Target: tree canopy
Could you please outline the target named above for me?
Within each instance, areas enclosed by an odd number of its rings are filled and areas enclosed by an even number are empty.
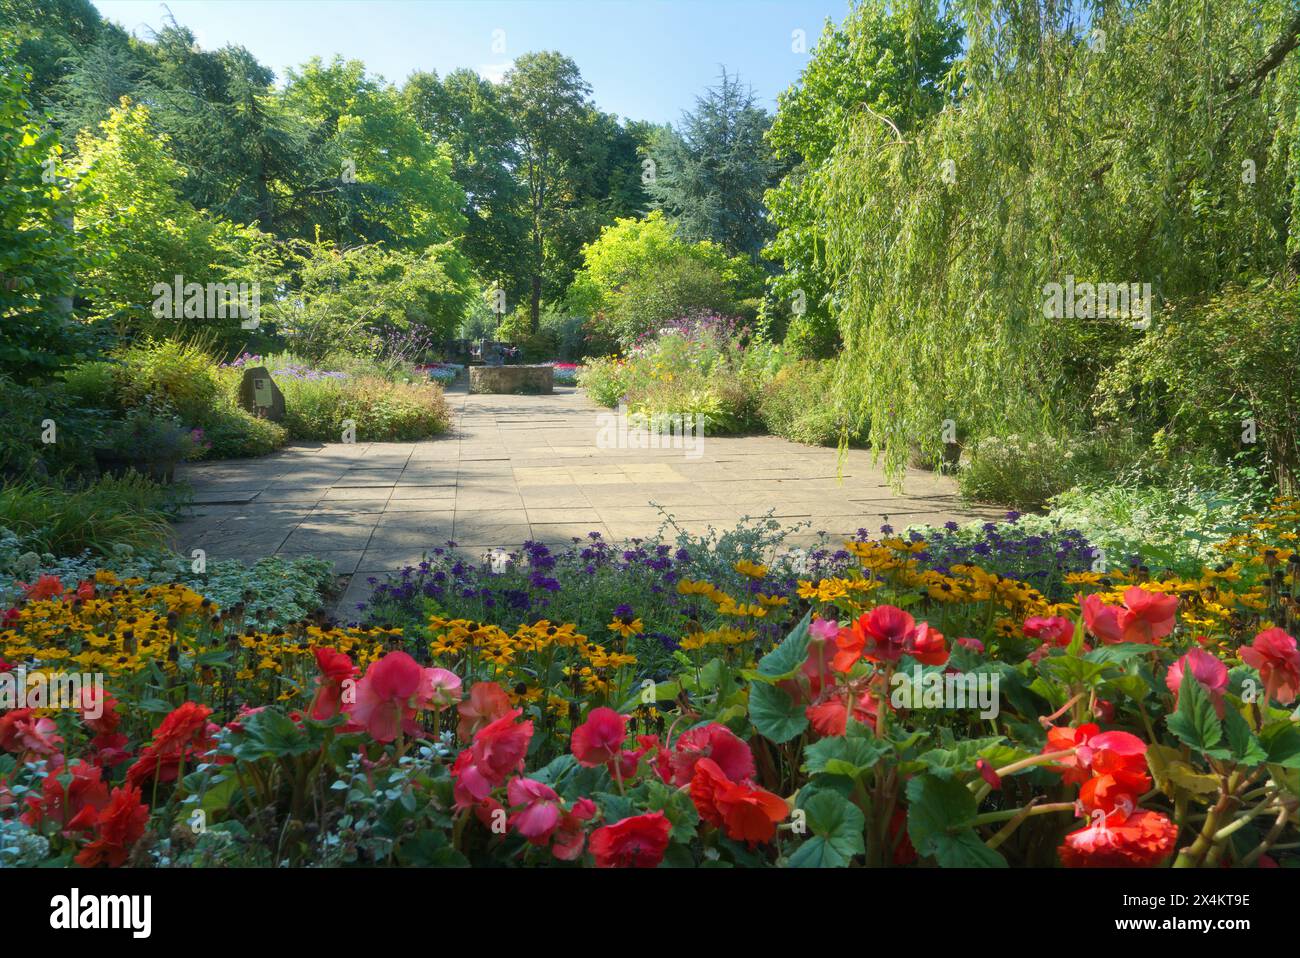
[[[764,191],[774,183],[780,169],[765,138],[772,117],[757,104],[754,92],[724,70],[718,83],[697,100],[694,110],[684,113],[680,130],[668,127],[659,131],[650,149],[655,163],[654,178],[649,188],[656,207],[671,215],[685,240],[715,240],[733,255],[745,255],[755,262],[771,236],[771,227],[763,198]]]
[[[1100,370],[1144,330],[1141,318],[1076,311],[1057,317],[1044,304],[1050,284],[1149,284],[1157,303],[1195,299],[1236,278],[1282,269],[1295,242],[1294,186],[1300,65],[1294,55],[1300,18],[1290,2],[1232,0],[1193,9],[1173,0],[1133,4],[959,0],[948,7],[965,26],[966,51],[942,84],[949,103],[909,127],[878,111],[864,111],[845,126],[812,184],[818,221],[826,226],[824,260],[845,345],[840,388],[871,420],[871,440],[898,469],[917,446],[938,453],[947,419],[973,435],[1039,430],[1082,419]]]

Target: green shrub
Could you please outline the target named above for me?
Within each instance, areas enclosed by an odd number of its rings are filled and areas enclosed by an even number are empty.
[[[292,440],[339,442],[343,433],[345,420],[354,420],[357,441],[411,441],[423,439],[448,431],[451,417],[441,386],[426,380],[419,383],[394,383],[378,377],[368,377],[314,379],[286,377],[276,380],[285,396],[285,426]]]
[[[227,397],[223,397],[205,419],[202,428],[204,438],[210,445],[203,458],[208,459],[246,458],[265,455],[284,445],[288,438],[288,433],[284,426],[266,419],[255,417]]]
[[[142,406],[174,413],[187,426],[200,428],[208,445],[203,458],[216,459],[264,455],[284,444],[288,434],[281,425],[254,417],[237,404],[238,371],[218,369],[214,359],[197,344],[172,341],[154,341],[127,347],[111,361],[84,363],[66,372],[63,377],[66,390],[82,408],[102,408],[116,416]]]
[[[973,442],[962,452],[962,467],[958,477],[962,494],[969,499],[1026,510],[1043,508],[1051,498],[1079,484],[1110,477],[1140,460],[1141,450],[1130,432],[1099,430],[1089,435],[1059,437],[1048,435],[1031,437],[1014,434],[1003,437],[987,437]]]
[[[820,359],[834,356],[839,344],[838,331],[833,320],[817,316],[806,315],[793,317],[787,326],[783,343],[788,352],[795,358],[806,359]]]
[[[20,483],[0,488],[0,525],[15,532],[26,548],[36,552],[64,556],[76,555],[87,549],[100,554],[109,554],[116,546],[124,544],[137,549],[164,547],[170,532],[167,518],[176,493],[134,474],[122,478],[105,477],[81,488],[66,489],[32,483]]]
[[[589,318],[582,323],[582,346],[580,352],[580,357],[584,362],[592,358],[613,355],[620,352],[620,346],[618,340],[606,327],[600,318]]]
[[[710,266],[692,259],[679,259],[668,264],[658,271],[633,277],[614,299],[604,314],[604,324],[625,349],[669,321],[693,314],[737,315],[738,303],[730,283],[720,272]]]
[[[522,360],[527,363],[538,363],[553,359],[558,355],[558,339],[552,331],[544,329],[537,333],[519,338],[515,343],[520,347]]]
[[[1098,386],[1099,411],[1113,418],[1153,423],[1152,447],[1166,456],[1195,458],[1194,450],[1210,450],[1223,460],[1253,451],[1273,473],[1283,491],[1294,490],[1300,471],[1300,284],[1293,280],[1227,288],[1206,301],[1181,305],[1159,316],[1145,336],[1126,351]]]
[[[764,386],[785,361],[780,349],[761,339],[751,339],[730,319],[714,316],[674,322],[672,329],[641,343],[624,360],[604,359],[589,362],[579,381],[594,401],[611,407],[625,401],[629,411],[652,416],[686,414],[704,417],[707,433],[739,433],[761,428],[760,408]]]
[[[277,371],[294,366],[341,372],[353,376],[369,376],[382,378],[397,382],[424,381],[428,376],[416,370],[412,364],[402,359],[382,358],[338,350],[329,353],[317,363],[310,363],[303,357],[298,357],[286,352],[263,357],[262,362],[275,376]]]
[[[760,416],[768,431],[793,441],[811,445],[836,445],[845,431],[843,419],[834,402],[832,388],[836,366],[831,362],[815,362],[806,360],[792,363],[779,370],[765,387],[760,406]],[[855,433],[848,438],[855,440],[861,437]]]
[[[585,332],[585,322],[582,317],[570,315],[554,309],[543,310],[541,317],[541,330],[552,337],[555,345],[553,354],[542,359],[556,359],[566,362],[576,362],[582,359],[586,353],[588,345]]]
[[[494,329],[487,332],[486,338],[501,342],[517,343],[523,338],[531,334],[531,313],[528,305],[521,305],[510,313],[502,317]]]
[[[131,347],[120,356],[122,362],[117,379],[119,404],[125,408],[148,403],[164,403],[188,423],[200,424],[221,393],[212,357],[196,345],[167,340]]]
[[[557,359],[569,359],[583,352],[582,319],[564,316],[555,306],[547,304],[542,307],[539,316],[539,329],[534,333],[531,328],[531,311],[527,305],[522,305],[503,318],[492,334],[496,340],[520,346],[523,361],[533,363]]]
[[[614,408],[627,393],[628,369],[626,363],[619,358],[608,356],[603,358],[589,359],[578,375],[578,384],[591,400],[602,406]]]
[[[1246,467],[1186,463],[1180,466],[1164,465],[1155,469],[1138,467],[1082,483],[1052,498],[1048,518],[1063,527],[1078,529],[1115,564],[1122,564],[1129,556],[1141,554],[1148,565],[1172,568],[1181,574],[1193,574],[1213,556],[1212,546],[1244,530],[1240,517],[1265,507],[1271,495],[1264,474]]]
[[[20,384],[0,374],[0,406],[4,419],[0,434],[0,479],[38,478],[88,470],[93,466],[92,448],[109,418],[95,408],[83,406],[70,397],[61,383],[53,381],[39,387]]]
[[[61,374],[65,390],[70,399],[84,407],[107,409],[120,408],[117,397],[118,387],[119,364],[111,361],[93,361],[74,366]]]
[[[11,531],[0,526],[0,607],[6,608],[24,594],[18,583],[31,583],[44,574],[55,575],[69,589],[93,577],[98,570],[112,571],[119,579],[138,578],[149,584],[181,583],[213,601],[221,610],[244,605],[244,624],[268,630],[287,626],[322,608],[324,596],[334,589],[333,562],[309,556],[269,556],[249,565],[237,560],[208,561],[203,572],[195,573],[191,557],[157,549],[138,550],[118,542],[109,553],[84,552],[68,557],[42,556],[28,549]]]

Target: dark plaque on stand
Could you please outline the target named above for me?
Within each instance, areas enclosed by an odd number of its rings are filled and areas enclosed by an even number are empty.
[[[239,392],[240,405],[246,410],[256,416],[278,422],[283,419],[285,412],[284,396],[273,381],[269,372],[264,366],[245,369]]]

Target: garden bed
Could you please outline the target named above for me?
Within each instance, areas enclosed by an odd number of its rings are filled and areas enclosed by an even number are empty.
[[[782,531],[761,525],[715,538],[608,545],[597,536],[560,553],[534,543],[502,562],[474,563],[443,550],[375,587],[364,624],[343,626],[308,617],[270,627],[250,624],[243,603],[223,608],[189,587],[97,571],[74,583],[43,577],[4,615],[0,671],[104,673],[105,693],[54,715],[19,708],[0,718],[0,851],[9,865],[400,864],[845,867],[850,865],[1029,866],[1288,864],[1295,853],[1293,770],[1300,767],[1300,736],[1287,713],[1300,688],[1295,615],[1300,569],[1289,544],[1300,532],[1300,503],[1280,500],[1216,548],[1214,562],[1185,577],[1134,566],[1093,571],[1089,544],[1070,533],[1050,542],[991,533],[978,543],[942,529],[868,537],[798,553],[782,548]],[[175,826],[200,811],[206,830],[182,839]]]

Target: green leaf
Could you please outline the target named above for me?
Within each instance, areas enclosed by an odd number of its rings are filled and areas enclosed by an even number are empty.
[[[670,838],[675,842],[688,843],[695,837],[699,816],[692,799],[687,791],[671,788],[659,781],[651,780],[648,787],[645,808],[645,812],[662,811],[671,824]]]
[[[1228,744],[1233,757],[1237,762],[1252,766],[1256,766],[1266,761],[1268,754],[1241,714],[1234,708],[1229,707],[1226,711],[1225,722]]]
[[[1300,732],[1291,721],[1283,721],[1267,727],[1262,732],[1260,736],[1261,743],[1266,750],[1268,764],[1278,765],[1287,768],[1300,768]]]
[[[1086,659],[1064,655],[1062,656],[1053,656],[1043,659],[1040,664],[1040,669],[1053,677],[1070,685],[1090,685],[1096,681],[1106,669],[1106,663],[1093,662]]]
[[[1182,683],[1179,690],[1179,704],[1177,710],[1166,718],[1169,730],[1190,747],[1202,753],[1211,753],[1222,739],[1222,728],[1211,701],[1193,675],[1191,668],[1184,670]]]
[[[618,795],[614,793],[598,792],[593,797],[605,822],[611,824],[637,814],[632,802],[627,797]]]
[[[855,778],[878,763],[881,758],[890,753],[891,749],[887,744],[877,739],[844,736],[840,737],[827,737],[804,749],[804,759],[803,770],[809,774],[825,773]]]
[[[1131,643],[1123,643],[1114,645],[1103,645],[1083,655],[1083,659],[1088,662],[1101,664],[1125,662],[1137,656],[1150,656],[1155,647],[1149,644]]]
[[[978,759],[982,758],[995,768],[1011,764],[1034,754],[1032,750],[1017,747],[1007,742],[1001,737],[990,737],[959,742],[947,749],[931,749],[919,755],[916,759],[930,770],[946,769],[956,772],[973,770]]]
[[[964,829],[954,834],[937,833],[932,837],[933,855],[940,866],[946,868],[1007,868],[1008,864],[1000,853],[987,847],[973,829]]]
[[[239,737],[234,749],[235,756],[241,760],[254,761],[268,757],[276,758],[303,754],[313,749],[314,745],[298,726],[284,714],[272,709],[265,709],[249,716],[242,721],[243,732]]]
[[[908,799],[908,832],[915,849],[923,856],[935,855],[937,846],[935,837],[966,826],[977,814],[978,806],[974,796],[967,787],[949,773],[935,773],[919,775],[909,782],[906,790]]]
[[[805,814],[809,835],[789,859],[788,867],[804,868],[847,867],[854,856],[866,852],[863,834],[865,819],[858,807],[838,792],[828,790],[817,790],[804,801],[803,795],[799,806]]]
[[[750,685],[749,702],[749,718],[758,732],[774,743],[780,744],[799,736],[808,727],[808,720],[801,705],[779,688],[762,682],[757,682]]]
[[[1106,688],[1112,688],[1135,702],[1142,702],[1151,691],[1151,685],[1139,675],[1133,674],[1126,674],[1105,680],[1102,686]]]
[[[791,632],[774,648],[759,660],[757,672],[762,681],[774,682],[793,677],[800,670],[807,658],[811,609]]]

